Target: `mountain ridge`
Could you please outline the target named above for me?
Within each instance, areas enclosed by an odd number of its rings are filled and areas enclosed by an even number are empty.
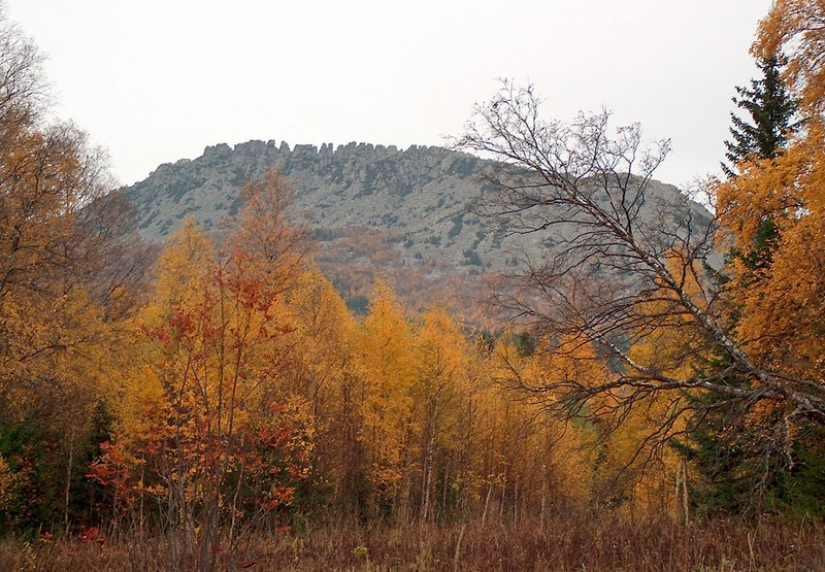
[[[517,266],[524,257],[538,262],[552,256],[554,240],[550,236],[508,234],[505,219],[486,219],[467,207],[486,190],[485,176],[495,162],[442,147],[413,145],[403,151],[396,147],[353,142],[333,148],[333,144],[291,146],[285,142],[252,140],[232,147],[224,143],[206,147],[201,157],[162,164],[144,180],[122,190],[138,210],[139,230],[145,240],[162,241],[191,215],[202,229],[215,232],[238,212],[241,204],[239,189],[248,181],[254,180],[271,166],[292,182],[295,212],[313,228],[319,245],[316,259],[346,297],[364,298],[364,284],[352,288],[353,279],[340,277],[356,271],[343,265],[361,265],[359,282],[372,282],[366,276],[377,271],[397,277],[414,270],[428,278],[450,275],[470,277],[489,271],[503,271]],[[652,181],[650,212],[667,210],[675,220],[690,213],[710,220],[710,214],[702,206],[687,200],[675,186]]]

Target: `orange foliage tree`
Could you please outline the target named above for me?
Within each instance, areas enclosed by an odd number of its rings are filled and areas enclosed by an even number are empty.
[[[247,250],[236,247],[226,253],[217,252],[190,220],[169,242],[159,261],[154,296],[136,318],[133,339],[136,354],[131,368],[124,375],[117,432],[104,457],[96,464],[95,475],[101,482],[113,486],[121,502],[143,530],[149,498],[163,509],[154,522],[169,534],[172,559],[182,568],[213,569],[223,536],[233,549],[242,529],[291,502],[296,485],[307,478],[314,434],[308,403],[281,390],[285,361],[280,349],[283,337],[291,335],[281,307],[282,288],[291,278],[281,276],[280,271],[297,272],[297,267],[285,260],[292,252],[266,250],[288,232],[280,228],[273,237],[264,216],[255,218],[262,227],[260,239]]]
[[[48,525],[68,530],[76,518],[86,517],[92,506],[79,507],[93,494],[83,476],[88,457],[94,453],[95,432],[102,427],[102,384],[106,377],[104,357],[116,344],[112,326],[133,306],[127,292],[131,273],[142,267],[133,256],[131,269],[117,266],[130,257],[126,253],[133,245],[130,210],[120,196],[106,194],[112,183],[105,174],[105,156],[89,145],[85,134],[70,124],[49,122],[39,54],[30,41],[6,19],[0,7],[0,244],[0,398],[0,454],[14,484],[6,495],[8,503],[0,518],[0,523],[19,529]]]

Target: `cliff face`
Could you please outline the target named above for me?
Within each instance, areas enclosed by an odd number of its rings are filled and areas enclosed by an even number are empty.
[[[256,179],[269,166],[274,166],[292,182],[296,213],[309,221],[319,241],[318,259],[322,267],[337,281],[345,296],[360,298],[362,286],[353,286],[353,265],[371,269],[398,276],[413,269],[429,277],[451,275],[476,276],[485,270],[506,270],[526,255],[537,262],[551,255],[554,241],[538,234],[509,236],[495,222],[468,212],[467,207],[484,190],[483,173],[492,164],[477,157],[437,147],[411,147],[406,150],[364,143],[333,146],[290,145],[283,143],[252,141],[231,147],[225,144],[207,147],[200,158],[162,165],[144,181],[124,190],[139,211],[141,235],[148,240],[161,241],[179,227],[185,217],[191,214],[202,228],[215,231],[240,209],[239,189],[248,181]],[[661,217],[663,205],[675,221],[690,214],[709,220],[709,213],[694,203],[685,200],[673,186],[653,182],[649,193],[650,211]]]
[[[206,148],[201,158],[162,165],[145,180],[125,190],[140,212],[140,232],[148,240],[162,240],[179,226],[184,218],[191,214],[202,228],[215,228],[239,209],[239,190],[245,182],[257,178],[269,165],[277,167],[292,182],[296,209],[306,215],[321,237],[333,237],[336,232],[357,227],[384,230],[395,234],[405,257],[417,260],[428,258],[451,265],[478,262],[475,251],[487,252],[494,239],[476,216],[465,213],[468,202],[480,191],[479,179],[484,160],[436,147],[413,147],[399,152],[396,148],[353,143],[333,149],[332,144],[323,146],[297,145],[292,149],[285,143],[251,141],[232,148],[224,144]]]

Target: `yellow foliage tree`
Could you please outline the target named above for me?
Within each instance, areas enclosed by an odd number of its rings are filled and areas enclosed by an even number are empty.
[[[413,389],[416,379],[416,367],[413,332],[389,285],[378,280],[370,307],[370,314],[365,318],[357,348],[358,367],[363,380],[361,400],[362,418],[360,437],[365,449],[370,479],[376,489],[375,498],[382,510],[394,509],[403,515],[409,510],[411,483],[410,467],[417,456],[418,443],[413,440],[417,421],[413,415]]]
[[[583,407],[578,406],[575,415],[569,416],[564,405],[566,388],[599,387],[614,378],[591,344],[573,335],[560,340],[537,340],[525,350],[522,343],[519,347],[506,343],[497,346],[489,366],[493,385],[488,391],[489,406],[488,419],[495,420],[490,443],[501,441],[497,454],[501,468],[492,471],[500,485],[502,502],[509,498],[515,506],[516,515],[538,508],[542,522],[551,508],[590,503],[597,499],[597,479],[607,480],[608,471],[599,457],[607,430],[597,426],[611,422],[618,402],[614,396],[604,395]]]
[[[70,527],[70,500],[73,484],[82,481],[81,459],[93,445],[90,441],[93,430],[93,412],[99,409],[102,360],[113,343],[110,327],[114,319],[115,285],[123,286],[124,272],[113,270],[115,252],[129,247],[128,210],[124,202],[106,194],[110,182],[105,175],[105,157],[89,145],[85,134],[71,125],[47,122],[39,55],[35,47],[8,21],[0,7],[0,229],[0,380],[0,432],[13,436],[4,439],[9,449],[1,452],[20,487],[61,492],[23,500],[6,514],[14,514],[17,526],[38,526],[62,521],[64,530]],[[34,466],[39,455],[47,461]]]
[[[440,459],[442,466],[452,456],[458,436],[458,414],[464,396],[468,391],[468,350],[465,337],[449,315],[442,309],[436,309],[425,313],[416,334],[415,355],[417,364],[415,384],[412,389],[416,417],[419,421],[418,426],[421,458],[419,462],[420,484],[420,503],[419,518],[426,520],[431,517],[437,468],[435,463]],[[442,474],[442,486],[447,486],[448,475]]]
[[[282,303],[284,279],[280,278],[283,251],[271,260],[264,248],[236,249],[220,254],[190,219],[171,240],[158,261],[155,295],[135,319],[135,360],[126,377],[116,439],[95,469],[99,481],[113,486],[143,524],[144,495],[152,495],[164,508],[160,524],[169,532],[173,559],[188,566],[212,570],[226,526],[230,548],[234,548],[240,526],[290,503],[297,483],[308,478],[314,434],[312,403],[302,395],[283,390],[288,363],[282,339],[293,331]],[[290,264],[287,271],[297,273],[299,268]]]
[[[768,16],[761,21],[752,51],[757,57],[768,58],[784,51],[788,51],[789,63],[786,72],[787,79],[795,94],[800,98],[803,110],[813,117],[825,110],[825,60],[823,46],[825,42],[825,3],[821,0],[776,0],[773,4]]]
[[[806,138],[798,142],[775,160],[759,163],[717,189],[717,203],[726,237],[734,249],[747,252],[756,243],[761,222],[770,219],[778,232],[771,247],[771,262],[752,269],[743,258],[735,258],[727,268],[732,278],[729,288],[737,315],[737,335],[744,348],[762,368],[782,370],[797,378],[821,379],[820,368],[825,350],[820,332],[825,316],[821,301],[825,292],[825,250],[821,247],[825,230],[825,155],[822,150],[823,138],[820,128],[811,128]]]
[[[313,483],[319,496],[331,487],[335,500],[350,508],[362,505],[365,499],[361,469],[363,451],[359,436],[361,425],[361,402],[362,390],[354,346],[358,333],[358,326],[343,301],[330,282],[314,269],[308,269],[299,273],[284,297],[284,316],[291,329],[290,335],[284,338],[283,350],[287,363],[287,369],[284,373],[284,390],[302,396],[309,404],[316,436],[313,461]]]

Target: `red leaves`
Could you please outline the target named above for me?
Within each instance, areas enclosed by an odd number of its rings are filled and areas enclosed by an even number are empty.
[[[98,527],[89,527],[78,533],[77,537],[80,542],[86,544],[96,544],[102,548],[106,546],[106,540]]]
[[[277,402],[286,394],[278,384],[283,377],[287,355],[281,338],[294,330],[279,299],[286,280],[281,262],[270,257],[274,238],[266,235],[250,237],[267,239],[250,248],[248,244],[236,243],[228,253],[218,253],[208,239],[189,223],[170,242],[160,259],[154,299],[141,311],[137,353],[144,366],[134,369],[127,392],[130,418],[119,427],[118,441],[105,446],[103,456],[94,463],[89,477],[110,488],[130,513],[143,512],[147,494],[160,509],[174,514],[175,526],[199,526],[202,539],[229,517],[254,519],[293,502],[297,483],[310,475],[307,466],[312,443],[306,415]],[[293,263],[290,253],[277,251]]]
[[[183,334],[194,332],[195,319],[191,310],[180,308],[173,309],[173,314],[168,323],[169,327],[174,331]]]

